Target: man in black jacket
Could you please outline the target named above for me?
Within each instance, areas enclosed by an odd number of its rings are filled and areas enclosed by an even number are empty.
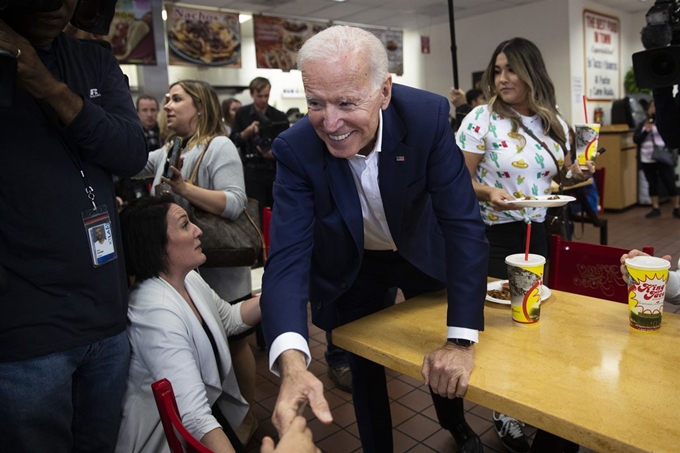
[[[124,77],[113,55],[97,44],[77,42],[61,32],[76,10],[77,0],[64,0],[58,10],[38,13],[17,8],[0,11],[0,48],[17,58],[17,82],[11,91],[12,106],[0,108],[2,145],[0,149],[0,266],[6,270],[6,284],[0,291],[0,450],[16,452],[113,452],[117,438],[122,398],[126,385],[130,351],[126,333],[127,286],[112,175],[127,177],[140,172],[147,160],[145,139]],[[93,246],[97,230],[110,245],[104,249]]]
[[[258,200],[260,209],[273,206],[272,189],[275,174],[275,162],[271,150],[271,143],[278,134],[290,126],[286,115],[268,104],[271,87],[269,80],[262,77],[257,77],[251,81],[249,88],[253,103],[240,108],[236,113],[230,138],[240,150],[244,165],[244,174],[247,196]]]

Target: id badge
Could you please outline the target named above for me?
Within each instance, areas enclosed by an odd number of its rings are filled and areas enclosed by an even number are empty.
[[[94,209],[88,210],[82,213],[82,217],[93,262],[95,268],[115,259],[117,255],[114,244],[110,217],[106,206],[102,205]]]

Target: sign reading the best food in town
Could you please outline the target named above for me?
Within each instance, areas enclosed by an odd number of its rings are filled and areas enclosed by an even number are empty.
[[[169,52],[169,64],[174,65],[209,66],[224,66],[234,68],[241,68],[241,43],[239,14],[216,11],[181,7],[173,5],[166,5],[166,9],[168,18],[166,23]]]
[[[615,100],[619,98],[620,75],[620,22],[618,18],[586,10],[583,15],[584,19],[584,45],[585,89],[586,97],[590,100]]]
[[[109,34],[105,36],[92,34],[79,29],[68,24],[64,31],[67,35],[79,39],[105,40],[110,43],[114,55],[121,64],[156,65],[156,57],[151,8],[151,0],[118,0],[114,17],[111,23]]]
[[[280,69],[286,72],[296,68],[297,53],[307,39],[328,27],[328,23],[289,19],[271,16],[256,15],[253,19],[257,67],[264,68]]]

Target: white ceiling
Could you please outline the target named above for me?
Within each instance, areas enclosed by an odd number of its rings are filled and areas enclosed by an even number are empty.
[[[386,27],[415,29],[448,22],[448,0],[346,0],[342,3],[331,0],[179,0],[178,4],[217,7],[242,12],[263,13],[273,15],[299,17]],[[459,19],[479,15],[487,12],[509,8],[524,4],[536,3],[544,0],[454,0],[454,18]],[[627,12],[639,12],[646,11],[654,4],[654,0],[594,0],[598,3]]]

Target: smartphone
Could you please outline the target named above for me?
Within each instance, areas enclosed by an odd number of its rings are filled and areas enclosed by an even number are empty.
[[[606,148],[602,147],[601,147],[597,150],[597,154],[598,152],[600,156],[601,155],[605,153],[606,152]]]
[[[177,137],[174,140],[173,144],[168,156],[164,170],[163,176],[169,179],[171,179],[175,176],[170,167],[173,166],[178,169],[179,165],[181,152],[180,145],[181,147],[181,138]]]

